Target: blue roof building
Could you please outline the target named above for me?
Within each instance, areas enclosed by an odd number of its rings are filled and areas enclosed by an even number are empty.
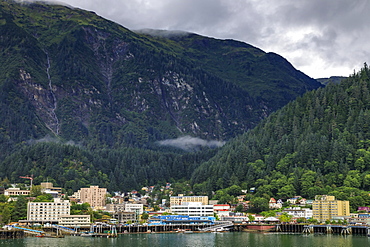
[[[215,217],[211,216],[197,216],[177,215],[162,215],[160,216],[152,216],[149,220],[149,225],[157,225],[178,224],[214,224],[215,220],[216,220]]]

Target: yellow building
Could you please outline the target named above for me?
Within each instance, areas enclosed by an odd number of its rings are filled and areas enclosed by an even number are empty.
[[[172,206],[177,205],[181,205],[185,203],[192,202],[199,202],[203,204],[201,205],[208,205],[208,196],[185,196],[182,194],[177,195],[179,196],[171,196],[170,199],[170,205]]]
[[[333,217],[338,216],[349,216],[350,212],[349,201],[344,201],[336,200],[334,196],[324,195],[317,195],[316,197],[315,195],[315,200],[312,205],[313,214],[313,218],[319,220],[317,221],[321,222],[328,220],[331,220]]]

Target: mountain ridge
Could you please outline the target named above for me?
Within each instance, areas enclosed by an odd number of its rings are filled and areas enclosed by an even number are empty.
[[[260,49],[239,41],[214,39],[195,34],[179,35],[166,38],[136,33],[91,12],[71,7],[41,3],[20,4],[13,1],[0,1],[0,75],[0,107],[1,115],[0,124],[1,158],[14,157],[6,162],[19,164],[16,151],[24,148],[31,152],[32,147],[27,146],[27,141],[41,139],[48,135],[65,142],[72,141],[91,152],[109,149],[125,152],[131,148],[162,150],[166,149],[157,145],[158,141],[189,135],[209,140],[226,141],[252,128],[270,114],[307,91],[321,87],[317,81],[296,70],[287,60],[276,54],[264,52]],[[112,164],[104,159],[96,158],[99,170],[116,181],[112,188],[118,187],[122,177],[130,179],[125,169],[131,169],[140,182],[149,180],[150,168],[145,166],[145,174],[129,166]],[[45,167],[46,160],[31,156],[27,165],[31,170],[34,162],[42,162],[39,167]],[[181,164],[179,171],[198,165],[192,158]],[[164,166],[179,167],[172,163],[176,158],[163,161]],[[46,171],[34,168],[37,176],[47,176]],[[155,178],[164,177],[166,168],[161,168]],[[0,177],[10,176],[5,170]],[[151,160],[153,167],[158,167],[158,163]],[[131,161],[139,167],[146,165]],[[16,180],[17,170],[11,177]],[[50,147],[40,144],[45,150]],[[53,150],[53,155],[62,155]],[[180,179],[179,173],[172,176]],[[55,167],[60,171],[67,168]],[[62,164],[58,156],[57,164]],[[186,169],[186,177],[191,171]],[[86,159],[88,163],[94,159]]]

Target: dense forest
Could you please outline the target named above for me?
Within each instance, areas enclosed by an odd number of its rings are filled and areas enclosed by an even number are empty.
[[[204,149],[197,152],[185,152],[174,149],[146,150],[135,148],[89,150],[80,146],[47,142],[22,144],[18,151],[7,157],[1,164],[0,177],[19,181],[18,175],[34,174],[36,183],[47,179],[64,188],[69,195],[83,185],[96,184],[107,187],[110,191],[138,189],[142,186],[169,183],[185,185],[190,181],[191,186],[186,190],[198,195],[206,194],[211,197],[227,201],[244,189],[256,188],[254,192],[247,195],[252,200],[262,199],[266,202],[271,197],[285,199],[298,195],[311,199],[318,194],[331,194],[342,200],[350,200],[353,212],[359,206],[369,205],[370,201],[367,190],[370,190],[370,135],[369,131],[370,113],[370,71],[366,63],[363,69],[338,84],[330,84],[326,87],[309,92],[274,113],[253,129],[227,143],[224,147],[217,149]]]
[[[326,87],[309,92],[290,103],[270,116],[255,128],[229,142],[211,159],[200,166],[192,175],[192,184],[201,192],[209,194],[213,191],[226,188],[232,185],[239,185],[242,189],[256,188],[255,196],[268,198],[272,196],[284,199],[298,195],[308,198],[313,198],[318,194],[333,194],[339,199],[349,199],[353,210],[357,206],[370,204],[370,200],[367,192],[370,188],[370,71],[366,63],[363,68],[338,84],[330,84]]]
[[[135,148],[124,148],[119,150],[105,149],[94,151],[90,151],[79,146],[48,142],[28,144],[20,148],[20,150],[5,158],[0,164],[0,182],[3,178],[7,181],[26,182],[20,177],[31,173],[34,177],[34,184],[38,184],[46,180],[64,188],[66,193],[71,194],[81,188],[94,184],[108,188],[109,191],[126,191],[135,189],[139,189],[144,186],[187,180],[189,180],[192,173],[199,164],[208,160],[215,154],[216,149],[209,149],[193,153],[181,152],[170,152],[146,150]],[[6,187],[10,184],[4,184]]]

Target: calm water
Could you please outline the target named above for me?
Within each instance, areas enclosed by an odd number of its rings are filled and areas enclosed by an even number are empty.
[[[287,234],[263,233],[253,233],[237,232],[235,233],[204,233],[182,234],[178,233],[154,234],[126,234],[114,239],[74,237],[69,236],[61,239],[44,238],[30,238],[10,240],[0,240],[0,247],[14,246],[17,247],[43,247],[50,246],[71,247],[76,246],[80,247],[89,246],[93,247],[108,246],[128,246],[133,247],[137,246],[148,247],[162,247],[171,246],[180,247],[184,246],[195,247],[203,247],[218,246],[222,247],[235,246],[266,247],[292,246],[305,247],[361,247],[370,246],[370,238],[363,236],[318,235]]]

